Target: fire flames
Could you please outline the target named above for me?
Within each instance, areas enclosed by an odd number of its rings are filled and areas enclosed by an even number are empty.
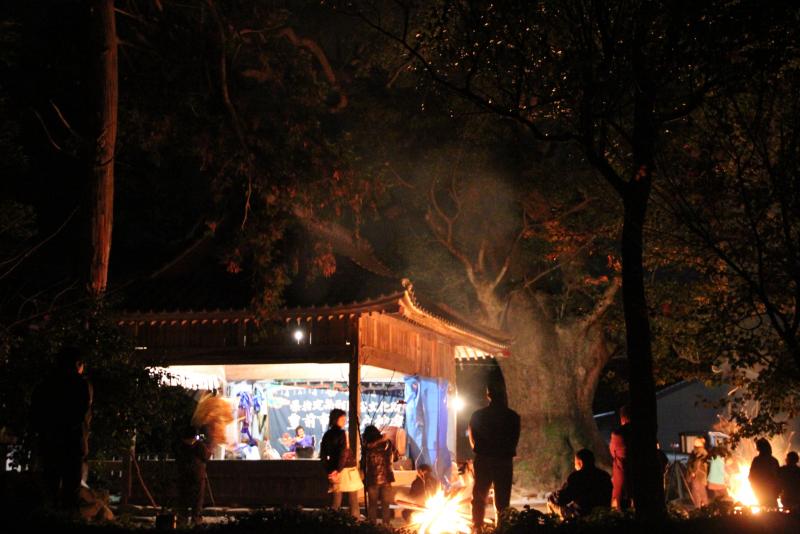
[[[759,503],[753,491],[748,478],[749,474],[749,465],[745,462],[740,460],[731,462],[734,464],[730,472],[728,483],[728,488],[730,495],[735,503],[739,503],[742,507],[747,507],[754,513],[760,513]]]
[[[762,508],[749,482],[749,474],[751,461],[758,453],[755,446],[755,440],[749,439],[740,442],[736,448],[731,452],[731,456],[726,461],[726,479],[728,492],[738,509],[748,509],[753,513],[760,513]],[[793,433],[774,436],[769,440],[773,456],[781,461],[789,451],[793,449]],[[722,421],[719,429],[727,433],[732,432],[735,428],[727,428],[721,425],[731,426],[732,423]]]
[[[467,504],[469,497],[459,493],[449,496],[440,489],[436,494],[427,499],[423,507],[413,507],[414,511],[410,527],[416,530],[420,534],[469,534],[471,530],[471,515]]]

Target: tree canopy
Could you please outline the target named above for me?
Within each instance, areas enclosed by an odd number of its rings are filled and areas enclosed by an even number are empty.
[[[0,226],[0,351],[5,381],[23,405],[33,384],[12,377],[32,372],[68,340],[80,340],[96,359],[98,377],[107,389],[129,383],[120,399],[159,398],[159,378],[136,366],[130,350],[107,321],[110,310],[136,291],[137,283],[183,269],[212,270],[216,278],[242,283],[255,310],[269,315],[306,276],[331,277],[346,257],[381,277],[409,276],[437,299],[471,319],[515,334],[515,357],[502,365],[527,436],[519,468],[530,484],[551,485],[568,471],[570,452],[586,446],[604,451],[591,414],[597,383],[613,354],[625,355],[636,434],[639,501],[644,512],[661,512],[655,450],[655,385],[689,377],[723,381],[740,389],[733,404],[745,434],[778,430],[784,417],[796,415],[800,361],[800,188],[798,184],[797,7],[785,2],[514,1],[356,2],[160,1],[120,0],[91,2],[28,2],[19,12],[2,9],[0,116]],[[85,291],[87,257],[98,248],[85,232],[101,204],[90,200],[90,176],[108,181],[110,169],[115,201],[104,233],[108,290]],[[110,443],[145,429],[156,405],[132,403]],[[4,399],[2,425],[17,429],[23,406]],[[113,8],[113,29],[90,16],[99,5]],[[118,82],[117,103],[97,95],[113,76]],[[116,71],[109,64],[107,43],[116,43]],[[761,405],[757,415],[744,409],[751,400]],[[105,57],[105,71],[91,68]]]

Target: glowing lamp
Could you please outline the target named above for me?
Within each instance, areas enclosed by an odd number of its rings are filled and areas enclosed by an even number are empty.
[[[454,406],[455,410],[459,412],[463,410],[465,406],[465,401],[458,395],[457,394],[454,398]]]
[[[300,329],[298,329],[294,331],[293,336],[294,338],[297,342],[297,344],[300,344],[303,339],[304,335],[303,331]]]

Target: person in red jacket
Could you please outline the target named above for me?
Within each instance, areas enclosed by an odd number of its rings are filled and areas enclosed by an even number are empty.
[[[619,409],[620,426],[612,432],[609,447],[612,460],[612,486],[611,507],[615,509],[626,509],[632,507],[632,493],[630,489],[631,478],[629,473],[630,467],[629,457],[630,431],[629,408],[624,406]]]

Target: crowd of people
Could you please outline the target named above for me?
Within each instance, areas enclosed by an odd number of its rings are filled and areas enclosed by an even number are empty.
[[[359,492],[363,490],[366,496],[367,520],[390,524],[395,497],[393,465],[399,455],[394,443],[371,424],[363,432],[360,462],[356,457],[346,430],[347,414],[341,409],[330,411],[329,426],[320,443],[320,459],[327,475],[332,508],[340,509],[346,494],[348,512],[354,517],[360,518]],[[520,416],[508,407],[506,395],[502,386],[494,384],[487,389],[488,406],[475,412],[468,425],[469,440],[475,456],[473,461],[466,464],[461,484],[452,484],[451,491],[464,493],[466,479],[471,488],[473,525],[484,525],[488,494],[494,488],[494,506],[499,518],[509,506],[513,475],[513,463],[520,435]],[[547,501],[548,511],[566,519],[585,516],[598,508],[630,509],[635,506],[631,485],[631,423],[627,410],[624,406],[620,411],[620,426],[612,432],[609,447],[612,462],[610,474],[597,466],[594,453],[586,448],[576,451],[574,458],[574,469],[560,489],[550,494]],[[783,467],[772,457],[769,442],[760,438],[756,443],[759,453],[752,463],[749,479],[761,505],[775,508],[780,497],[783,508],[800,509],[800,471],[797,452],[790,452]],[[694,505],[699,508],[713,500],[727,498],[725,459],[729,452],[721,445],[707,451],[704,438],[697,438],[686,464],[686,479]],[[421,506],[442,487],[430,465],[419,464],[411,488],[401,496],[406,508],[402,515],[407,521],[411,519],[413,506]],[[198,440],[186,438],[194,451],[187,450],[187,464],[204,465],[208,454],[197,447]],[[308,445],[301,427],[296,432],[296,453]],[[666,473],[669,463],[665,454],[658,449],[661,470]],[[187,501],[195,510],[202,509],[202,490],[197,501]],[[197,486],[200,469],[195,469],[192,479]]]
[[[800,470],[797,452],[791,451],[785,456],[785,465],[781,467],[777,459],[773,457],[771,445],[766,439],[761,438],[756,441],[757,456],[752,460],[748,475],[748,480],[759,505],[766,508],[778,508],[778,498],[782,508],[790,510],[800,510]],[[686,477],[689,487],[691,499],[695,507],[699,508],[717,500],[730,499],[725,481],[726,477],[726,465],[731,453],[722,443],[707,450],[705,438],[695,438],[687,464]]]
[[[631,453],[630,440],[631,425],[627,410],[624,406],[620,411],[620,426],[612,432],[609,447],[612,463],[612,476],[595,466],[594,454],[585,448],[575,454],[575,470],[560,489],[548,496],[548,510],[564,518],[573,518],[587,515],[599,507],[627,510],[635,505],[630,485],[632,479],[630,457]],[[789,452],[782,467],[772,455],[771,446],[765,438],[756,440],[758,455],[753,459],[749,472],[749,482],[760,505],[766,508],[777,508],[779,504],[786,510],[800,510],[800,470],[797,452]],[[701,508],[716,500],[730,499],[726,477],[726,461],[731,453],[722,443],[707,450],[705,438],[699,437],[693,441],[693,448],[686,462],[685,479],[694,508]],[[658,449],[662,473],[666,475],[669,462],[662,450]]]
[[[320,456],[329,480],[329,491],[332,495],[331,505],[335,509],[339,509],[346,493],[350,512],[355,517],[359,517],[358,492],[363,488],[367,497],[367,516],[370,521],[376,521],[379,515],[385,525],[391,521],[391,506],[394,502],[393,484],[395,480],[392,464],[399,454],[394,444],[372,425],[366,427],[363,434],[362,456],[360,466],[364,476],[362,481],[345,429],[346,413],[336,409],[331,411],[328,430],[323,436],[320,448]],[[513,474],[513,464],[520,433],[520,416],[508,407],[505,390],[499,384],[491,384],[487,391],[489,406],[473,413],[468,426],[469,439],[475,455],[474,461],[467,464],[458,480],[451,481],[449,490],[463,495],[471,490],[473,525],[484,525],[488,493],[493,486],[495,507],[499,515],[509,507]],[[441,484],[428,464],[419,464],[409,491],[402,496],[405,503],[418,507],[440,490]],[[402,515],[407,520],[411,519],[412,509],[407,506]]]
[[[51,424],[38,427],[39,444],[38,453],[46,489],[46,498],[53,507],[78,511],[93,503],[95,509],[110,514],[107,507],[99,506],[86,496],[88,438],[93,394],[91,384],[83,375],[85,364],[77,349],[66,348],[59,353],[57,369],[44,380],[34,398],[33,421],[44,421],[44,411],[57,412]],[[360,463],[356,457],[346,430],[347,413],[334,408],[329,415],[329,427],[321,441],[319,458],[327,476],[332,508],[339,509],[346,494],[349,512],[353,517],[360,518],[359,491],[365,490],[368,521],[390,523],[395,502],[393,465],[399,454],[393,442],[371,424],[363,432]],[[496,382],[487,387],[488,406],[473,413],[468,426],[468,437],[475,456],[459,480],[448,481],[450,492],[472,493],[472,521],[479,528],[486,523],[485,512],[490,488],[494,487],[494,505],[499,518],[510,505],[513,469],[520,433],[520,416],[508,406],[505,388]],[[624,509],[636,506],[631,487],[631,421],[624,407],[620,412],[620,426],[612,432],[609,449],[612,462],[610,475],[596,465],[594,453],[586,448],[576,451],[573,470],[561,488],[547,497],[548,510],[566,519],[585,516],[598,507]],[[221,399],[212,398],[199,404],[191,424],[186,427],[177,448],[178,482],[183,510],[199,523],[204,502],[207,464],[214,442],[222,439],[224,425],[233,419]],[[784,509],[800,510],[800,471],[797,452],[789,452],[782,467],[774,457],[768,440],[760,439],[755,442],[759,454],[753,459],[748,479],[761,506],[775,508],[780,502]],[[707,450],[705,439],[697,438],[686,465],[686,480],[694,505],[699,508],[714,500],[728,497],[724,462],[729,453],[722,445]],[[430,465],[417,465],[416,478],[402,498],[408,506],[423,506],[441,487]],[[297,426],[290,453],[306,458],[314,449],[314,440]],[[662,467],[665,473],[668,465],[667,457],[659,450]],[[407,508],[402,517],[409,521],[412,511]],[[201,421],[196,418],[201,411],[205,414]]]

